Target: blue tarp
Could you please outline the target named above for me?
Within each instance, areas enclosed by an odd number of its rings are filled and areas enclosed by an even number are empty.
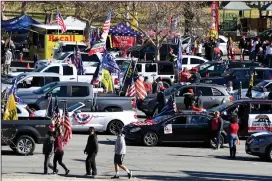
[[[109,33],[110,35],[121,36],[141,36],[141,33],[137,31],[136,31],[129,26],[127,26],[127,25],[123,23],[119,23],[119,24],[110,28]]]
[[[5,31],[18,32],[22,33],[27,32],[32,24],[40,24],[40,23],[33,19],[29,16],[25,15],[21,15],[23,16],[13,18],[8,20],[5,20],[1,22],[1,29],[4,29]]]

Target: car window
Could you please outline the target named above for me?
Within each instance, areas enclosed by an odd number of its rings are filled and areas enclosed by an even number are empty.
[[[219,38],[219,43],[226,43],[223,39]]]
[[[68,96],[67,93],[67,86],[62,86],[58,87],[55,87],[54,90],[53,88],[51,92],[53,97],[57,96],[58,97],[67,97]]]
[[[210,87],[196,87],[196,92],[201,91],[202,91],[202,95],[205,96],[213,96],[213,95],[212,91]]]
[[[173,75],[174,73],[174,65],[172,64],[158,64],[158,75]]]
[[[215,69],[215,65],[213,65],[208,68],[206,69],[209,71],[214,71]]]
[[[264,71],[259,70],[255,70],[254,75],[254,79],[258,79],[263,80],[264,76]]]
[[[181,95],[181,97],[185,95],[184,94],[189,92],[189,89],[195,89],[192,87],[185,87],[181,89],[175,94],[180,97]]]
[[[183,58],[182,61],[183,66],[184,64],[187,65],[188,63],[188,58]]]
[[[213,96],[224,96],[223,93],[219,91],[219,90],[215,88],[211,88]]]
[[[271,114],[272,112],[272,105],[270,104],[261,104],[257,103],[255,104],[251,104],[251,114],[261,114],[259,113],[267,114]]]
[[[238,70],[240,71],[235,71],[233,75],[234,76],[239,79],[249,78],[250,74],[249,76],[249,71],[247,70]]]
[[[138,64],[137,63],[136,68],[138,72],[142,72],[142,64]]]
[[[97,55],[95,54],[94,54],[90,56],[87,55],[89,54],[81,54],[82,58],[82,61],[85,62],[100,62],[100,61]]]
[[[194,125],[203,124],[207,124],[209,120],[207,117],[201,116],[191,116],[189,119],[189,123],[188,124]]]
[[[73,67],[67,66],[63,66],[63,75],[73,75]]]
[[[45,81],[45,85],[52,82],[59,82],[60,81],[59,77],[44,77]]]
[[[31,82],[31,86],[36,87],[42,87],[47,84],[44,83],[44,77],[33,77],[32,81]]]
[[[89,90],[87,86],[72,86],[72,97],[85,97],[89,95]]]
[[[54,66],[50,67],[46,70],[43,72],[50,72],[55,73],[59,73],[59,66]]]
[[[145,72],[156,72],[156,64],[146,64],[145,67]]]
[[[187,117],[183,116],[179,116],[179,117],[174,118],[172,124],[186,124],[187,122]]]
[[[17,114],[20,114],[21,113],[20,109],[16,108],[17,110]]]
[[[189,59],[191,60],[191,64],[201,64],[199,59],[193,58]]]
[[[265,87],[269,93],[270,92],[272,91],[272,83],[271,83]]]
[[[272,71],[268,70],[265,70],[264,73],[264,79],[266,80],[267,79],[271,79],[272,77]]]

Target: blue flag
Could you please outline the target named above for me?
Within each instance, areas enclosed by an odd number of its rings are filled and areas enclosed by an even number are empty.
[[[171,95],[166,104],[158,115],[154,116],[156,117],[158,116],[165,115],[174,114],[176,111],[176,106],[175,99],[174,95]]]
[[[120,73],[120,69],[118,65],[111,55],[105,51],[103,54],[102,64],[102,68],[107,70],[111,73],[115,73],[119,74]]]
[[[182,70],[182,48],[183,50],[182,44],[180,38],[179,40],[179,44],[178,42],[179,46],[179,47],[177,59],[177,68],[180,73]]]
[[[14,82],[11,88],[8,93],[8,97],[12,94],[14,94],[15,101],[20,104],[23,104],[23,102],[20,98],[20,97],[17,96],[17,80],[18,82],[17,77],[14,81]]]

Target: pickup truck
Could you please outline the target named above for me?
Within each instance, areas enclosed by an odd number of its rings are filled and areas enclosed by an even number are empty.
[[[94,73],[96,69],[96,66],[92,67],[88,67],[88,71],[86,71],[85,75],[78,75],[77,72],[77,68],[74,66],[76,65],[65,63],[53,63],[46,66],[42,66],[37,69],[31,72],[48,73],[56,73],[62,75],[62,80],[65,81],[75,81],[86,82],[90,83],[92,79]],[[15,73],[10,73],[9,76],[16,76],[22,73],[23,72],[13,72]]]
[[[33,91],[17,92],[17,96],[21,98],[23,102],[33,109],[38,110],[47,109],[49,101],[48,97],[51,93],[54,100],[56,95],[59,102],[59,106],[61,109],[64,105],[64,102],[59,100],[63,100],[67,101],[67,107],[71,106],[79,102],[83,102],[86,106],[86,110],[81,111],[87,111],[94,105],[98,106],[99,110],[104,111],[113,112],[127,110],[132,110],[132,102],[133,98],[129,97],[121,97],[116,94],[98,94],[97,93],[95,97],[93,86],[89,83],[81,82],[71,82],[67,81],[65,82],[53,82],[46,85],[37,90]]]
[[[19,117],[19,120],[6,120],[8,121],[2,120],[1,123],[1,133],[2,131],[1,140],[1,145],[7,145],[15,152],[20,155],[32,155],[35,149],[35,144],[42,144],[44,140],[46,137],[46,133],[48,132],[49,128],[52,124],[51,120],[50,120],[46,118],[30,118],[26,121],[25,119],[20,119]]]

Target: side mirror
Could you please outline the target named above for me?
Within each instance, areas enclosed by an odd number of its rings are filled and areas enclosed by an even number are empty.
[[[75,113],[81,113],[81,110],[76,110]]]
[[[227,116],[228,115],[226,111],[224,111],[223,114],[225,116]]]

